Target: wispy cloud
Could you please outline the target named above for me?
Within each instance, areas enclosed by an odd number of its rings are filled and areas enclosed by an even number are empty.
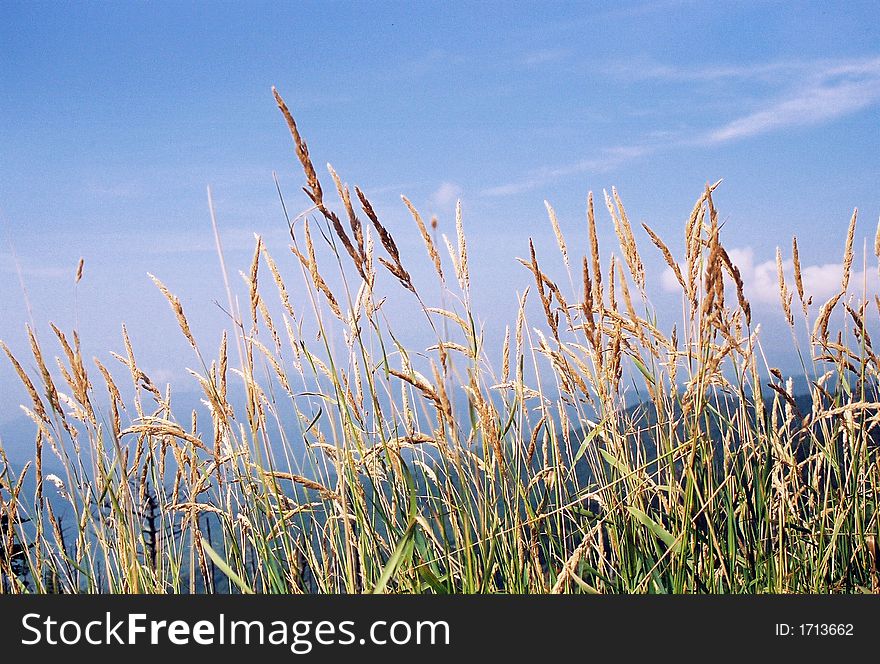
[[[63,267],[56,264],[48,265],[39,265],[29,259],[24,259],[20,256],[17,257],[10,252],[0,252],[0,273],[11,275],[17,275],[42,279],[55,279],[68,278],[72,281],[75,273],[76,265],[72,264],[68,267]]]
[[[695,67],[681,67],[649,62],[611,64],[607,69],[612,75],[633,82],[649,80],[664,83],[715,83],[725,85],[733,104],[740,103],[739,116],[701,133],[696,141],[680,141],[685,144],[718,144],[787,128],[815,125],[837,119],[880,103],[880,57],[867,57],[842,60],[784,60],[771,62]],[[752,87],[739,89],[736,85]],[[743,104],[742,99],[752,100]],[[762,92],[769,87],[769,93]]]
[[[704,137],[707,143],[720,143],[753,136],[784,128],[816,125],[845,116],[872,106],[880,102],[880,58],[872,60],[855,62],[828,67],[816,72],[806,81],[792,88],[763,107],[751,112],[708,132]]]
[[[649,0],[645,2],[637,3],[630,5],[623,5],[605,12],[600,15],[604,18],[635,18],[657,13],[661,13],[679,9],[690,4],[694,4],[694,0]]]
[[[423,186],[423,183],[415,181],[399,182],[387,185],[380,185],[372,186],[368,184],[358,186],[365,194],[369,198],[389,195],[393,195],[395,201],[399,195],[406,194],[408,190],[414,189]]]
[[[95,181],[89,182],[86,186],[87,192],[95,197],[119,199],[126,199],[144,196],[147,192],[146,188],[140,183],[130,180],[125,181]]]
[[[534,189],[557,178],[574,175],[589,173],[602,173],[611,171],[635,159],[646,155],[653,151],[654,147],[647,145],[632,145],[630,146],[618,146],[601,149],[596,157],[587,158],[571,164],[538,170],[520,179],[504,184],[485,189],[480,193],[485,196],[493,197],[517,194]]]
[[[428,51],[413,58],[397,64],[388,72],[392,78],[419,78],[453,66],[460,65],[466,62],[467,58],[461,54],[438,48]]]
[[[571,54],[570,49],[558,48],[545,48],[527,52],[522,59],[522,63],[528,66],[536,66],[561,62],[569,58]]]
[[[603,70],[617,78],[630,81],[639,81],[648,80],[666,82],[711,82],[727,80],[749,80],[782,81],[787,77],[800,76],[807,70],[815,67],[815,63],[793,60],[785,60],[766,63],[722,64],[694,67],[683,67],[648,61],[615,62],[603,65]]]
[[[540,169],[513,181],[488,188],[480,192],[486,196],[504,196],[531,190],[559,177],[587,173],[601,173],[615,170],[642,156],[659,151],[677,148],[706,148],[790,128],[821,125],[880,104],[880,56],[842,60],[786,60],[774,62],[700,67],[678,67],[653,63],[612,64],[603,70],[634,85],[647,80],[663,83],[683,83],[692,86],[686,93],[690,104],[695,105],[700,84],[722,84],[727,101],[722,108],[733,109],[734,119],[718,120],[707,128],[684,122],[681,116],[675,118],[676,126],[657,126],[643,132],[641,142],[601,149],[597,155],[566,165]]]

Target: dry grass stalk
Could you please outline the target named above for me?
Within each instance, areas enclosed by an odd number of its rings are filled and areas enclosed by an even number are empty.
[[[356,187],[356,193],[367,216],[371,221],[379,235],[380,242],[392,260],[390,261],[380,257],[379,261],[398,279],[403,286],[415,294],[416,292],[409,274],[404,268],[401,262],[398,249],[392,236],[381,223],[370,202],[360,189]]]
[[[542,416],[533,428],[525,456],[528,463],[531,463],[535,453],[537,445],[537,440],[546,424],[547,420],[547,415],[542,415]]]
[[[546,319],[553,332],[554,336],[558,338],[558,318],[552,309],[552,295],[547,293],[545,287],[549,281],[541,271],[538,264],[533,242],[530,238],[529,243],[530,258],[528,262],[524,263],[532,272],[535,279],[538,292],[543,308]]]
[[[665,261],[672,271],[676,279],[685,291],[687,291],[687,286],[682,275],[680,267],[673,257],[670,251],[664,242],[659,237],[647,224],[643,223],[642,226],[648,234],[651,240],[660,251],[663,256]]]
[[[440,255],[436,248],[435,244],[424,223],[418,212],[411,202],[404,196],[400,197],[409,210],[415,221],[430,259],[431,259],[441,283],[445,283],[442,267]]]
[[[355,212],[351,200],[350,190],[347,185],[343,185],[335,171],[329,163],[327,167],[333,179],[349,220],[349,224],[357,249],[353,246],[347,235],[338,223],[338,219],[334,214],[330,219],[336,233],[341,240],[362,276],[366,278],[363,268],[363,263],[365,259],[365,249],[362,223]]]
[[[821,307],[813,328],[812,335],[813,339],[824,344],[828,342],[828,326],[830,318],[834,308],[843,296],[845,292],[840,292],[833,296],[827,301]]]
[[[408,383],[420,391],[424,397],[435,403],[438,408],[442,408],[443,404],[438,392],[423,378],[416,374],[411,374],[397,370],[389,366],[388,373]]]
[[[47,416],[45,407],[33,383],[28,375],[4,341],[0,341],[0,346],[6,354],[32,401],[36,415],[42,420],[48,424],[49,420]]]
[[[459,257],[458,266],[458,275],[461,289],[466,295],[469,291],[470,282],[469,278],[468,259],[466,240],[463,227],[463,222],[461,201],[459,200],[456,205],[456,229],[458,252]]]
[[[93,358],[93,361],[98,368],[104,379],[110,398],[110,402],[112,418],[111,421],[114,437],[119,438],[121,430],[121,425],[119,407],[124,407],[124,400],[109,371],[97,358]]]
[[[567,246],[564,237],[560,228],[556,214],[549,202],[545,200],[544,203],[546,209],[548,213],[552,228],[565,265],[569,268],[569,260]]]
[[[261,236],[256,235],[256,245],[251,265],[249,276],[247,280],[249,287],[249,300],[250,304],[253,329],[256,330],[258,326],[257,311],[259,305],[260,297],[258,289],[258,282],[259,260],[263,245]]]
[[[784,270],[781,250],[777,246],[776,255],[776,260],[778,284],[783,312],[789,326],[794,326],[794,320],[791,308],[791,303],[793,298],[793,294],[789,292],[784,275]]]
[[[701,247],[705,214],[707,203],[711,211],[715,209],[710,195],[721,182],[720,180],[713,185],[707,185],[702,195],[695,204],[685,225],[685,239],[688,294],[692,309],[696,307],[698,297],[697,290],[699,279]],[[716,226],[716,219],[711,223]]]
[[[510,328],[508,325],[505,329],[505,336],[502,348],[502,382],[506,383],[509,381],[510,371]]]
[[[290,302],[290,298],[284,281],[280,273],[276,263],[266,247],[264,245],[263,250],[263,256],[269,269],[277,288],[281,302],[287,312],[291,318],[295,319],[296,315]]]
[[[647,342],[644,337],[639,320],[640,320],[634,308],[626,278],[623,272],[622,267],[618,261],[617,269],[621,292],[624,300],[624,304],[628,315],[637,335],[646,346]]]
[[[304,228],[304,235],[306,246],[306,256],[302,255],[295,246],[291,246],[292,250],[309,272],[312,281],[316,288],[323,294],[335,316],[341,320],[344,320],[340,307],[333,293],[319,272],[315,255],[314,246],[311,236],[308,220],[305,221]]]
[[[274,86],[273,85],[272,92],[276,102],[287,124],[294,142],[297,155],[305,173],[308,185],[306,192],[316,205],[323,201],[323,194],[320,183],[310,157],[308,147],[300,135],[296,124],[286,104]]]
[[[595,347],[597,343],[596,332],[596,325],[594,312],[595,304],[593,298],[595,290],[589,272],[589,264],[585,255],[582,262],[583,296],[582,311],[584,315],[585,324],[588,338],[593,346]]]
[[[33,330],[28,324],[26,330],[32,354],[37,364],[50,405],[56,412],[63,412],[60,406],[58,398],[58,392],[44,359],[42,352]]]
[[[587,209],[588,229],[591,259],[592,263],[592,296],[593,302],[599,306],[601,315],[601,309],[604,303],[604,296],[602,292],[602,275],[598,239],[595,219],[593,193],[592,191],[588,193]]]
[[[617,261],[616,257],[612,254],[609,261],[608,280],[608,289],[609,307],[612,312],[617,312],[618,310],[616,295],[616,291],[615,276],[616,268],[615,266]]]
[[[278,479],[291,481],[304,487],[318,492],[323,498],[336,501],[342,500],[339,495],[325,486],[315,481],[300,475],[292,473],[279,471],[262,471],[262,475],[271,479]]]
[[[878,219],[878,224],[875,232],[874,249],[875,257],[880,258],[880,219]]]
[[[197,437],[184,430],[176,423],[157,417],[145,417],[142,424],[135,424],[122,431],[119,435],[123,436],[133,434],[159,437],[166,436],[182,440],[191,444],[195,447],[206,452],[210,452],[206,445]]]
[[[498,415],[496,409],[484,398],[478,385],[473,378],[467,390],[478,416],[484,442],[488,442],[499,468],[503,470],[506,466],[498,422]]]
[[[719,244],[719,249],[723,264],[734,281],[738,303],[745,316],[747,326],[751,326],[751,307],[749,302],[745,295],[745,286],[740,269],[734,264],[725,248]]]
[[[800,261],[797,237],[792,237],[792,257],[794,269],[794,276],[797,294],[805,317],[808,315],[808,306],[812,303],[812,298],[807,298],[804,291],[801,261]]]
[[[173,295],[161,281],[151,273],[147,274],[168,301],[174,313],[180,328],[186,339],[195,350],[199,350],[191,331],[180,301],[177,297]]]
[[[843,273],[841,285],[841,289],[844,293],[848,290],[849,286],[852,265],[854,258],[853,246],[855,229],[857,220],[858,210],[856,207],[853,212],[849,226],[847,236],[843,261]]]
[[[93,414],[88,395],[91,387],[81,354],[79,338],[75,330],[72,335],[73,346],[69,343],[65,334],[54,324],[50,324],[51,329],[60,343],[70,366],[71,373],[66,372],[59,359],[58,363],[64,378],[73,391],[73,395],[89,414]]]
[[[621,201],[615,188],[612,188],[613,201],[606,192],[604,193],[606,205],[612,218],[624,260],[637,287],[643,291],[645,286],[645,279],[644,268],[638,252],[632,229]],[[615,213],[615,204],[617,209]]]

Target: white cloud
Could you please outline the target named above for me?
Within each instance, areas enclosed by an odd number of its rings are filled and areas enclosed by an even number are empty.
[[[179,383],[183,375],[181,372],[172,369],[160,367],[156,367],[145,370],[146,375],[149,376],[153,383],[159,386],[163,386],[166,384],[172,384]]]
[[[462,191],[460,187],[456,184],[451,182],[443,182],[433,193],[430,198],[431,203],[437,207],[447,207],[455,203],[461,195]]]
[[[755,255],[755,251],[751,246],[729,250],[731,260],[739,269],[743,279],[746,296],[752,304],[779,305],[780,301],[777,266],[775,258],[757,261]],[[843,274],[843,263],[822,263],[824,264],[802,265],[801,271],[805,297],[812,297],[814,304],[820,305],[839,292]],[[876,267],[869,266],[865,269],[854,269],[851,274],[848,292],[858,297],[866,291],[869,298],[880,292],[880,280]],[[671,269],[667,267],[661,277],[661,285],[666,292],[679,292],[681,288]],[[793,260],[786,258],[783,262],[783,271],[789,291],[795,292]]]

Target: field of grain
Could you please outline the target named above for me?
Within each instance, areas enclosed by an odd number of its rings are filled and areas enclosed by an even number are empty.
[[[2,346],[32,400],[24,407],[33,424],[33,460],[21,469],[0,456],[0,574],[3,592],[518,593],[705,593],[878,592],[879,360],[868,331],[880,313],[880,301],[851,295],[856,215],[850,221],[839,294],[818,303],[804,289],[795,239],[792,245],[794,280],[788,283],[778,254],[780,302],[803,360],[803,374],[789,377],[774,367],[773,349],[763,349],[739,271],[727,252],[710,184],[682,214],[685,255],[677,257],[651,228],[632,225],[617,190],[590,197],[580,238],[564,237],[551,206],[546,233],[554,233],[566,274],[551,274],[531,243],[518,251],[533,280],[499,349],[483,343],[480,313],[471,308],[467,220],[460,211],[447,238],[404,197],[425,254],[405,255],[360,188],[349,189],[332,169],[320,177],[293,117],[276,92],[313,207],[296,215],[279,204],[290,230],[290,254],[273,257],[257,237],[251,265],[243,269],[250,296],[239,304],[227,283],[230,329],[217,331],[218,350],[198,344],[179,298],[154,277],[171,310],[191,350],[207,418],[181,411],[140,366],[128,335],[114,363],[82,357],[77,331],[56,329],[51,344],[32,335],[28,357]],[[642,252],[659,251],[681,287],[681,313],[667,330],[649,299]],[[380,286],[432,335],[422,346],[405,345],[384,311]],[[412,280],[410,261],[428,261],[438,286],[426,295]],[[613,223],[619,246],[600,248],[596,224]],[[285,274],[294,267],[301,275],[294,285]]]

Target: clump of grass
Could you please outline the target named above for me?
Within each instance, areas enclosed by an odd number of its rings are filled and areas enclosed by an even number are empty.
[[[440,239],[409,200],[404,198],[438,281],[439,299],[416,286],[407,258],[365,194],[329,170],[343,213],[333,211],[292,114],[276,91],[314,207],[289,223],[291,257],[274,258],[259,238],[245,280],[248,302],[243,316],[228,299],[233,326],[220,332],[216,358],[196,338],[180,299],[154,277],[197,361],[196,378],[209,417],[180,413],[140,365],[126,329],[115,369],[82,356],[78,334],[52,327],[61,352],[54,371],[36,334],[29,334],[34,373],[3,345],[32,402],[23,408],[34,424],[34,462],[17,471],[0,455],[0,588],[15,592],[363,592],[430,593],[855,592],[878,590],[878,359],[867,330],[868,303],[847,299],[856,215],[846,241],[842,290],[816,310],[802,280],[796,240],[793,245],[796,291],[809,335],[803,370],[809,386],[806,400],[794,393],[793,381],[766,362],[740,273],[724,246],[711,186],[705,188],[684,225],[684,256],[679,259],[654,230],[644,228],[682,288],[682,319],[667,333],[657,321],[635,232],[617,190],[603,196],[619,246],[602,264],[592,193],[587,200],[586,256],[575,260],[550,203],[547,210],[568,277],[555,279],[531,242],[524,263],[534,282],[506,330],[500,357],[485,345],[473,306],[462,206],[456,209],[456,237]],[[427,349],[405,346],[382,308],[387,292],[407,303],[409,326],[421,321],[431,338]],[[779,254],[780,293],[787,323],[797,325]],[[644,397],[637,408],[627,402],[628,383]],[[841,302],[850,323],[831,329]],[[47,455],[62,476],[43,474]],[[239,349],[238,367],[229,362],[229,343]],[[22,493],[27,478],[33,480],[33,496]],[[298,284],[283,271],[299,267]],[[536,293],[539,319],[530,320]]]

